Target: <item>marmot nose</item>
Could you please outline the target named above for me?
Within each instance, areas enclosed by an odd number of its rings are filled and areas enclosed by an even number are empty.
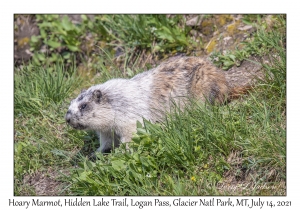
[[[66,121],[68,123],[70,123],[70,118],[67,118]]]
[[[65,118],[66,122],[69,123],[70,123],[71,117],[71,112],[72,111],[68,110],[66,115]]]

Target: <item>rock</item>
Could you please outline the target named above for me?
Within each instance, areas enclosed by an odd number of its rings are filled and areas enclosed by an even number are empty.
[[[252,25],[246,25],[242,27],[237,28],[242,31],[246,31],[252,29]]]
[[[29,44],[31,37],[31,36],[39,34],[39,30],[35,22],[32,17],[33,16],[27,15],[28,16],[22,15],[20,15],[16,17],[15,23],[14,44],[14,54],[15,62],[20,64],[23,62],[27,61],[31,58],[32,54],[29,49],[30,49],[30,45]]]
[[[202,22],[204,16],[202,15],[198,15],[200,16],[197,16],[191,19],[186,22],[186,25],[191,26],[200,26]]]

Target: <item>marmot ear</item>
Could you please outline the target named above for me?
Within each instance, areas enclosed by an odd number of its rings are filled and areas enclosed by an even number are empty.
[[[81,92],[82,93],[86,92],[87,90],[86,89],[82,89]]]
[[[98,103],[99,103],[102,96],[102,94],[100,90],[94,90],[93,95],[94,100]]]

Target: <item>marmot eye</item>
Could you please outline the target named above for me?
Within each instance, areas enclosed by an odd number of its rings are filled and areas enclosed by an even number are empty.
[[[80,110],[81,110],[85,109],[87,105],[85,104],[84,104],[80,106]]]

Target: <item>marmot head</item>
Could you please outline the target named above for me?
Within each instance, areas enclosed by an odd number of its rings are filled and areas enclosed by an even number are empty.
[[[66,122],[74,128],[82,130],[102,130],[110,124],[113,118],[112,109],[108,97],[99,89],[94,86],[86,90],[82,90],[78,97],[76,99],[72,100],[68,110],[65,117]]]

